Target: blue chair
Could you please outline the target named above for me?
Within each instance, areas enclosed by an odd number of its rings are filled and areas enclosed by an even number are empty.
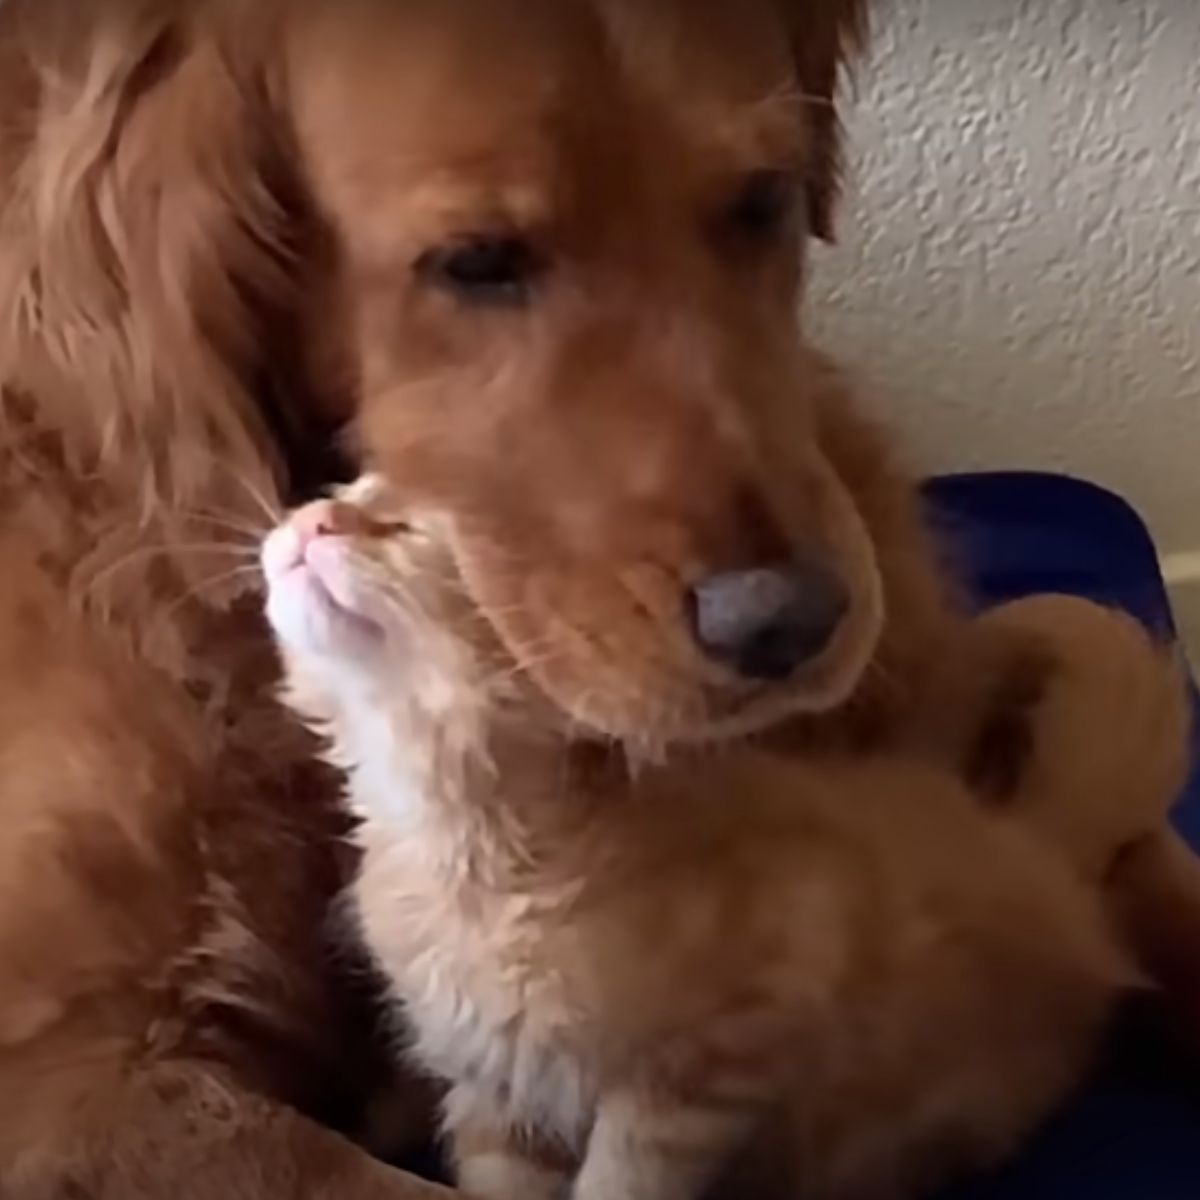
[[[984,607],[1034,593],[1051,591],[1075,594],[1125,609],[1165,636],[1173,633],[1173,622],[1153,543],[1137,514],[1121,499],[1092,485],[1061,476],[1030,473],[992,473],[935,479],[925,489],[932,524],[944,540],[950,558]],[[1091,1083],[1041,1135],[1020,1160],[994,1175],[954,1190],[951,1200],[1200,1200],[1200,1087],[1163,1047],[1137,1037],[1116,1048]],[[1176,811],[1176,825],[1193,846],[1200,846],[1200,774],[1197,770]]]

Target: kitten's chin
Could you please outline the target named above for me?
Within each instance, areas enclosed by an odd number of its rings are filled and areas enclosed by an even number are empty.
[[[344,602],[317,572],[305,565],[298,565],[270,581],[266,610],[268,621],[283,646],[291,653],[302,656],[370,661],[382,649],[386,632],[380,624]]]

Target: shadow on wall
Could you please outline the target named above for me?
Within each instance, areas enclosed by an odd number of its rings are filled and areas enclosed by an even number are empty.
[[[918,467],[1029,466],[1071,470],[1120,491],[1145,514],[1165,554],[1200,551],[1200,3],[1181,0],[1010,0],[880,0],[873,56],[864,66],[849,122],[852,174],[838,248],[818,252],[808,320],[813,332],[857,370],[909,444]]]

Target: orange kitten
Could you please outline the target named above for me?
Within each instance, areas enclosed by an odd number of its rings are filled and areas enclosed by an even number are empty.
[[[1006,1154],[1080,1077],[1126,974],[1088,897],[1053,857],[1001,819],[981,813],[950,779],[898,760],[797,764],[736,743],[647,762],[581,737],[501,651],[453,572],[453,531],[391,511],[383,485],[367,480],[336,501],[301,509],[263,547],[271,617],[288,667],[290,703],[330,739],[332,758],[347,769],[366,859],[352,896],[363,933],[412,1025],[416,1055],[449,1086],[445,1117],[464,1191],[488,1200],[693,1200],[722,1185],[726,1195],[856,1200],[906,1196]]]

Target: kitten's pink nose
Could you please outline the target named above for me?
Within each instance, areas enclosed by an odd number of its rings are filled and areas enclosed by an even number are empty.
[[[334,499],[322,499],[311,503],[293,513],[289,523],[302,543],[306,544],[321,537],[344,535],[369,535],[378,531],[380,526],[359,508]]]
[[[389,528],[374,520],[359,507],[336,500],[318,500],[294,512],[266,538],[260,554],[260,560],[268,582],[280,581],[295,568],[307,562],[310,566],[314,566],[313,553],[319,549],[336,551],[337,547],[329,545],[329,540],[342,536],[383,536]]]

